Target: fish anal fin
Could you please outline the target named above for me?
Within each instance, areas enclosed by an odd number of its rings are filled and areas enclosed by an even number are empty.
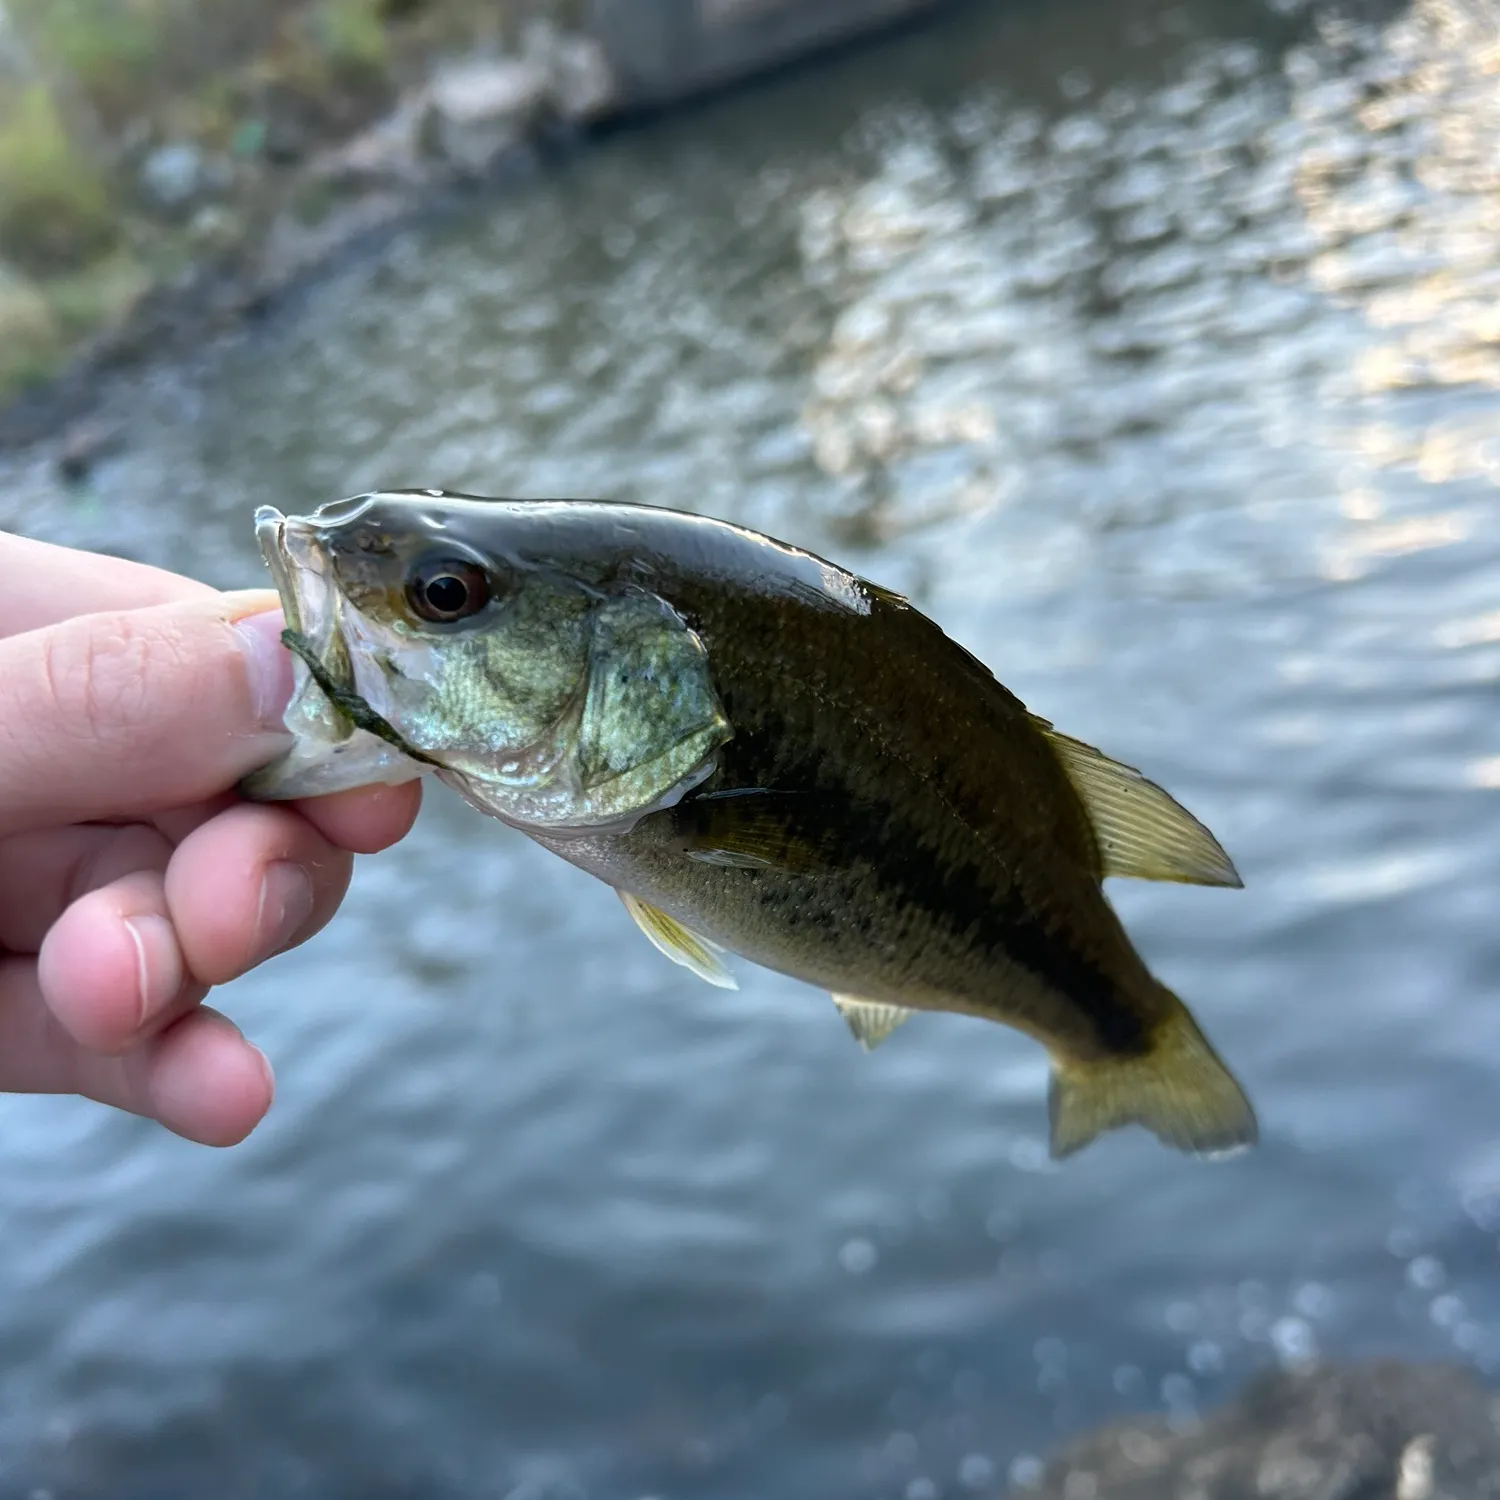
[[[1060,733],[1046,721],[1032,715],[1032,721],[1049,742],[1088,812],[1101,856],[1104,875],[1236,888],[1243,884],[1228,855],[1210,831],[1170,795],[1134,769],[1113,760],[1094,747]]]
[[[833,993],[831,997],[855,1037],[866,1051],[873,1050],[914,1013],[909,1008],[883,1002],[868,1001],[855,996]]]
[[[625,907],[642,932],[655,947],[674,962],[683,966],[705,981],[720,988],[738,989],[737,981],[719,956],[724,951],[720,946],[693,932],[663,911],[631,893],[622,890],[618,893]]]
[[[1251,1146],[1259,1136],[1253,1106],[1179,1000],[1164,991],[1171,1004],[1167,1016],[1153,1030],[1150,1049],[1140,1055],[1076,1062],[1054,1056],[1049,1094],[1052,1156],[1059,1159],[1076,1152],[1104,1132],[1135,1123],[1144,1126],[1168,1146],[1195,1155],[1220,1157]]]

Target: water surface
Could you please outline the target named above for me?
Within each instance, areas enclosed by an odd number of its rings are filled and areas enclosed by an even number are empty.
[[[1257,1100],[1264,1144],[1232,1164],[1192,1165],[1132,1133],[1055,1169],[1046,1161],[1043,1058],[1021,1037],[962,1018],[923,1017],[867,1058],[820,994],[756,970],[731,994],[706,988],[643,943],[608,890],[440,795],[401,848],[363,863],[342,917],[312,944],[228,988],[221,1002],[273,1058],[281,1084],[274,1115],[243,1149],[215,1154],[76,1101],[0,1101],[0,1495],[167,1500],[228,1496],[935,1500],[1024,1484],[1059,1437],[1128,1410],[1200,1411],[1273,1363],[1387,1352],[1500,1370],[1500,844],[1499,183],[1500,81],[1488,8],[1421,0],[1338,24],[1259,4],[1012,0],[609,142],[561,171],[418,231],[308,291],[248,338],[114,397],[133,439],[82,494],[59,489],[38,455],[0,469],[0,524],[139,556],[228,586],[259,582],[249,515],[399,483],[518,495],[607,495],[690,507],[773,531],[908,592],[1037,711],[1164,781],[1223,837],[1248,882],[1243,893],[1120,884],[1112,893],[1155,970],[1187,998]]]

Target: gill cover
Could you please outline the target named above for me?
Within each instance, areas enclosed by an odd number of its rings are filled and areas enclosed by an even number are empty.
[[[577,692],[541,742],[527,756],[502,759],[460,751],[437,755],[440,777],[476,807],[515,825],[554,833],[620,831],[650,813],[669,807],[713,773],[715,751],[733,732],[713,684],[704,643],[666,601],[644,590],[633,589],[598,603],[589,614],[587,667]]]

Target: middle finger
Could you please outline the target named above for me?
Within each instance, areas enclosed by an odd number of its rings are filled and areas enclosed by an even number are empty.
[[[242,804],[232,807],[190,833],[178,847],[166,870],[166,896],[177,937],[192,975],[206,985],[224,984],[266,959],[313,936],[333,915],[346,892],[352,872],[352,855],[334,846],[299,813],[282,806]]]
[[[167,908],[163,877],[151,871],[136,871],[79,897],[58,917],[39,947],[36,970],[41,993],[57,1020],[79,1044],[100,1054],[121,1054],[200,1002],[207,991],[188,972]]]
[[[14,835],[0,841],[0,947],[12,952],[36,953],[51,926],[70,905],[84,895],[137,872],[165,873],[173,846],[157,829],[139,823],[122,825],[84,824]]]

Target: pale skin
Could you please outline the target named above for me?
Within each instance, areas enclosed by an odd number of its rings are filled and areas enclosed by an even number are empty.
[[[332,918],[348,887],[354,854],[380,851],[406,835],[418,810],[419,786],[379,787],[296,803],[257,806],[234,795],[235,783],[290,743],[279,722],[291,687],[291,659],[277,641],[281,623],[274,592],[223,594],[167,571],[0,534],[0,1091],[79,1095],[153,1119],[186,1138],[220,1147],[242,1141],[272,1105],[273,1083],[269,1062],[226,1018],[203,1003],[209,991],[313,936]]]

